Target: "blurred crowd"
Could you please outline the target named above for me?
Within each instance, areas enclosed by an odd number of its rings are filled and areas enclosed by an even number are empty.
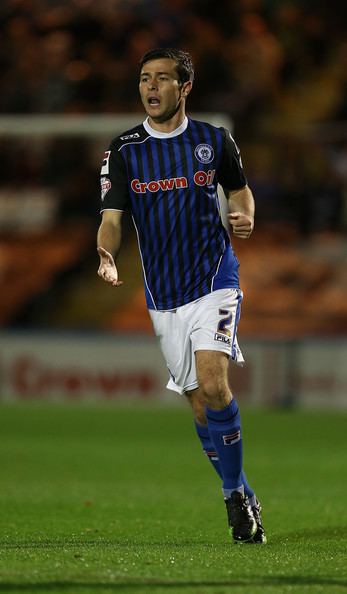
[[[220,112],[229,116],[235,138],[240,145],[248,181],[256,200],[257,231],[250,256],[241,254],[251,277],[244,276],[246,288],[264,295],[263,304],[258,296],[249,333],[255,335],[266,319],[276,331],[296,333],[299,308],[301,332],[346,331],[345,290],[346,286],[347,174],[347,3],[335,0],[130,0],[0,0],[0,177],[0,281],[2,324],[100,325],[103,310],[105,320],[116,307],[120,317],[115,323],[116,330],[126,314],[96,279],[95,230],[99,223],[99,169],[102,155],[114,134],[112,130],[106,139],[83,134],[72,136],[41,134],[19,136],[1,131],[10,116],[139,113],[139,122],[143,116],[137,90],[139,61],[144,52],[156,46],[179,46],[192,54],[197,76],[188,103],[188,112]],[[132,320],[136,304],[131,294],[123,293],[124,302],[129,303]],[[134,269],[133,249],[123,250],[123,260],[129,254],[128,270]],[[99,294],[100,309],[84,294]],[[140,320],[147,319],[140,307]],[[302,303],[308,304],[310,310],[302,310]],[[327,328],[316,321],[327,320]],[[267,253],[266,270],[262,256]],[[268,248],[260,242],[270,240]]]
[[[155,46],[179,46],[191,52],[196,66],[195,92],[191,97],[191,108],[195,110],[226,110],[234,119],[245,123],[264,110],[270,113],[277,108],[288,88],[303,83],[320,69],[333,66],[336,72],[340,63],[341,88],[346,85],[347,41],[347,7],[336,0],[322,0],[318,3],[313,0],[220,0],[216,5],[210,0],[79,0],[1,0],[0,8],[1,44],[0,48],[1,82],[0,111],[4,113],[63,113],[131,111],[138,109],[137,84],[138,61],[145,51]],[[346,106],[335,104],[335,115],[346,112]]]
[[[320,129],[320,123],[347,120],[347,5],[333,0],[220,0],[216,3],[209,0],[55,0],[2,0],[0,4],[0,75],[1,81],[0,114],[73,114],[94,113],[98,114],[141,111],[137,91],[138,65],[141,55],[150,48],[158,46],[179,46],[192,53],[196,70],[196,81],[188,103],[191,111],[219,111],[227,113],[234,123],[234,133],[243,150],[249,179],[260,205],[259,218],[293,218],[303,232],[326,226],[336,229],[345,225],[347,173],[347,131],[339,126],[337,135]],[[69,204],[68,212],[82,209],[95,164],[84,141],[52,141],[44,156],[44,163],[38,166],[34,151],[0,140],[2,182],[10,184],[15,170],[17,183],[21,183],[15,166],[21,159],[20,178],[34,184],[42,179],[45,185],[62,182],[62,201]],[[67,171],[65,157],[67,150],[75,166],[73,174]]]

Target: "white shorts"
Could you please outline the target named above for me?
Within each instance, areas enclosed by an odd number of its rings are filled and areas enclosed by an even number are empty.
[[[163,311],[149,310],[155,332],[159,339],[161,348],[170,374],[170,379],[166,387],[181,394],[198,387],[195,363],[195,350],[209,350],[225,352],[234,361],[242,365],[244,360],[237,341],[237,326],[240,315],[241,302],[243,295],[241,290],[228,288],[217,290],[195,301],[180,307],[172,311]]]

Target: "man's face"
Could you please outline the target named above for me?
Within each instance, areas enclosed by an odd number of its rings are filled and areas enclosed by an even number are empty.
[[[149,117],[156,122],[164,122],[171,118],[177,110],[179,100],[183,92],[189,92],[191,85],[190,81],[181,85],[178,78],[175,61],[169,58],[161,58],[149,61],[144,64],[141,70],[139,88],[142,102]]]

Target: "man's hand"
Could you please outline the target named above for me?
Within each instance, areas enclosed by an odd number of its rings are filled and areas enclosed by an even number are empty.
[[[98,246],[97,250],[100,257],[100,265],[98,271],[98,275],[105,281],[110,283],[114,286],[119,286],[123,284],[123,281],[118,281],[118,272],[112,255],[103,248]]]
[[[239,238],[248,239],[253,231],[254,223],[254,219],[252,216],[244,214],[240,212],[233,212],[228,215],[228,221],[232,228],[233,235]]]

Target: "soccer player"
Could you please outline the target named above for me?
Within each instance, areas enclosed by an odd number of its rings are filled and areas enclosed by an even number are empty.
[[[193,85],[194,71],[190,55],[180,50],[158,48],[145,53],[140,64],[139,92],[147,117],[144,122],[114,139],[105,154],[101,170],[101,203],[102,221],[98,231],[97,245],[100,258],[99,276],[116,287],[122,285],[115,262],[120,249],[122,212],[129,209],[135,226],[142,262],[146,300],[152,322],[168,367],[170,378],[167,387],[187,397],[194,414],[196,430],[204,450],[221,478],[229,525],[234,542],[265,543],[266,539],[260,515],[261,507],[243,472],[241,420],[237,403],[228,383],[227,374],[229,359],[242,364],[243,358],[236,337],[242,294],[239,285],[238,262],[232,248],[229,235],[221,221],[217,191],[218,182],[223,187],[229,207],[228,218],[234,237],[249,239],[254,225],[254,201],[243,171],[239,150],[228,130],[186,117],[185,103]]]

